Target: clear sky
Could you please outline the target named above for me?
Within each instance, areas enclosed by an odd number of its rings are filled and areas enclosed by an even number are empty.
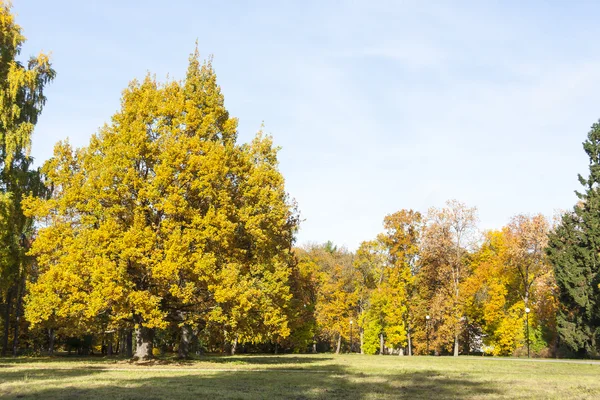
[[[147,1],[14,0],[14,10],[28,40],[22,55],[32,55],[39,50],[50,51],[58,77],[47,90],[48,102],[34,136],[33,154],[39,165],[52,154],[53,143],[68,137],[75,146],[86,145],[90,136],[118,110],[120,94],[132,78],[142,78],[148,70],[160,77],[182,78],[196,38],[202,55],[214,54],[214,65],[231,115],[239,117],[240,139],[247,142],[265,121],[266,130],[282,148],[279,159],[289,193],[298,201],[303,219],[298,243],[332,241],[353,249],[381,231],[383,216],[406,207],[422,211],[453,198],[478,207],[481,229],[499,228],[517,213],[542,213],[550,215],[575,203],[576,173],[586,172],[587,160],[581,146],[590,125],[600,117],[600,45],[599,2],[591,1],[269,1]]]

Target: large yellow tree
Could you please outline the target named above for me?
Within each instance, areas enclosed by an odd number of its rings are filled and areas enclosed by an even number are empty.
[[[99,318],[108,319],[108,328],[134,327],[136,332],[136,358],[152,358],[154,329],[174,324],[180,328],[180,356],[186,356],[192,328],[198,324],[217,324],[228,340],[251,341],[289,333],[285,309],[290,299],[288,280],[290,274],[291,248],[298,219],[284,188],[284,182],[277,166],[277,151],[270,138],[260,134],[248,145],[237,145],[237,119],[229,117],[211,62],[200,63],[197,51],[191,56],[185,81],[161,84],[149,75],[141,82],[133,81],[123,93],[121,108],[90,142],[88,147],[74,151],[67,143],[57,144],[54,157],[44,165],[48,185],[53,189],[50,200],[31,198],[25,204],[26,212],[40,221],[41,229],[32,249],[39,262],[40,279],[30,283],[26,312],[31,324],[72,328],[75,323],[89,330]]]

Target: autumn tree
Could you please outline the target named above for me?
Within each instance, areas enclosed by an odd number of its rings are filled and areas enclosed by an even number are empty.
[[[229,116],[210,61],[201,64],[197,51],[191,56],[185,81],[161,84],[149,75],[141,82],[133,81],[123,94],[121,110],[92,138],[88,147],[74,151],[67,143],[57,144],[54,157],[44,165],[47,182],[53,189],[50,200],[29,198],[26,203],[27,214],[40,220],[41,228],[31,252],[38,258],[40,278],[30,284],[26,312],[32,324],[71,324],[73,320],[88,327],[101,315],[109,319],[109,327],[136,327],[136,358],[151,358],[154,331],[174,324],[181,328],[180,355],[185,357],[192,327],[200,322],[218,324],[228,340],[250,341],[289,333],[284,309],[290,299],[289,286],[291,248],[297,223],[295,209],[286,194],[271,139],[260,134],[248,145],[237,145],[237,120]]]
[[[436,347],[445,347],[453,343],[453,356],[459,356],[459,339],[461,334],[464,314],[461,293],[461,285],[468,275],[468,252],[476,240],[477,222],[476,208],[471,208],[455,200],[446,202],[446,207],[439,209],[433,208],[429,210],[422,240],[422,276],[426,282],[422,288],[421,297],[425,296],[431,310],[432,324],[435,328],[434,335]]]
[[[421,214],[410,210],[402,210],[384,217],[384,232],[378,236],[376,240],[363,242],[357,250],[354,265],[358,279],[356,289],[358,301],[359,326],[361,331],[361,350],[369,354],[374,354],[379,347],[379,354],[384,354],[386,347],[396,350],[400,355],[404,354],[404,348],[408,343],[410,355],[412,351],[410,340],[410,321],[409,305],[413,287],[414,275],[417,271],[418,243],[421,226]]]
[[[517,285],[516,289],[523,303],[523,310],[531,309],[529,319],[535,328],[543,326],[547,328],[547,336],[553,333],[555,306],[556,289],[554,273],[547,257],[546,251],[550,229],[548,221],[542,214],[532,216],[516,215],[504,229],[507,242],[507,257],[506,261],[509,268],[513,270],[517,277]],[[528,342],[533,339],[527,338]]]
[[[317,246],[312,249],[313,257],[319,268],[319,290],[315,310],[315,314],[320,334],[334,345],[336,353],[341,352],[342,340],[349,338],[350,320],[356,319],[356,309],[357,295],[354,284],[356,279],[355,272],[352,266],[353,255],[345,249],[339,249],[329,244]]]
[[[38,171],[31,169],[32,160],[30,156],[31,140],[34,128],[45,103],[44,88],[54,78],[55,73],[51,66],[48,55],[41,53],[24,63],[18,60],[25,38],[22,34],[21,27],[16,23],[12,14],[10,2],[2,0],[0,4],[0,294],[5,304],[2,354],[5,355],[8,349],[10,320],[14,319],[13,338],[13,353],[17,353],[22,302],[27,274],[32,265],[24,254],[32,235],[32,220],[24,216],[21,205],[22,198],[29,194],[36,196],[44,194],[44,189],[40,182]]]
[[[401,346],[405,339],[408,346],[408,354],[412,356],[411,326],[413,317],[410,311],[410,307],[414,294],[414,280],[418,270],[419,247],[422,228],[422,215],[416,211],[404,209],[384,217],[384,226],[385,232],[381,235],[381,239],[387,249],[389,263],[391,270],[389,276],[389,285],[394,295],[392,304],[396,303],[390,313],[390,329],[388,336],[390,343],[395,347]],[[401,323],[391,321],[401,319]],[[391,315],[396,314],[396,319]]]
[[[320,287],[320,268],[314,257],[312,257],[311,251],[303,248],[294,248],[294,254],[297,261],[292,270],[289,282],[292,298],[288,307],[290,335],[287,340],[288,347],[292,348],[294,352],[303,352],[310,348],[311,353],[317,353],[318,329],[316,317],[316,310]]]
[[[385,292],[386,264],[386,250],[383,244],[378,240],[361,242],[356,254],[353,265],[355,270],[355,293],[357,301],[357,311],[360,340],[361,353],[374,354],[379,350],[383,355],[385,334],[387,303],[389,297]]]

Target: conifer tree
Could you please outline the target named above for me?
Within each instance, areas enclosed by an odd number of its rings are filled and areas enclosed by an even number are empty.
[[[593,124],[583,147],[589,158],[589,177],[578,176],[584,190],[576,193],[580,201],[571,211],[564,214],[560,222],[549,238],[548,255],[554,269],[559,290],[560,305],[557,320],[557,329],[563,343],[576,352],[592,355],[598,353],[598,336],[600,332],[600,291],[598,286],[600,281],[600,123]]]

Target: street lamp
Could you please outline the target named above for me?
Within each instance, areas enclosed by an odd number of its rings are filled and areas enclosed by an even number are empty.
[[[526,318],[526,326],[527,344],[527,353],[529,359],[530,357],[530,344],[529,331],[529,327],[528,316],[531,310],[529,310],[531,309],[527,307],[525,308]]]
[[[430,316],[428,315],[426,315],[426,327],[427,345],[427,355],[429,355],[429,324]]]
[[[350,320],[350,351],[352,354],[353,350],[353,329],[352,331],[353,324],[353,320]]]

